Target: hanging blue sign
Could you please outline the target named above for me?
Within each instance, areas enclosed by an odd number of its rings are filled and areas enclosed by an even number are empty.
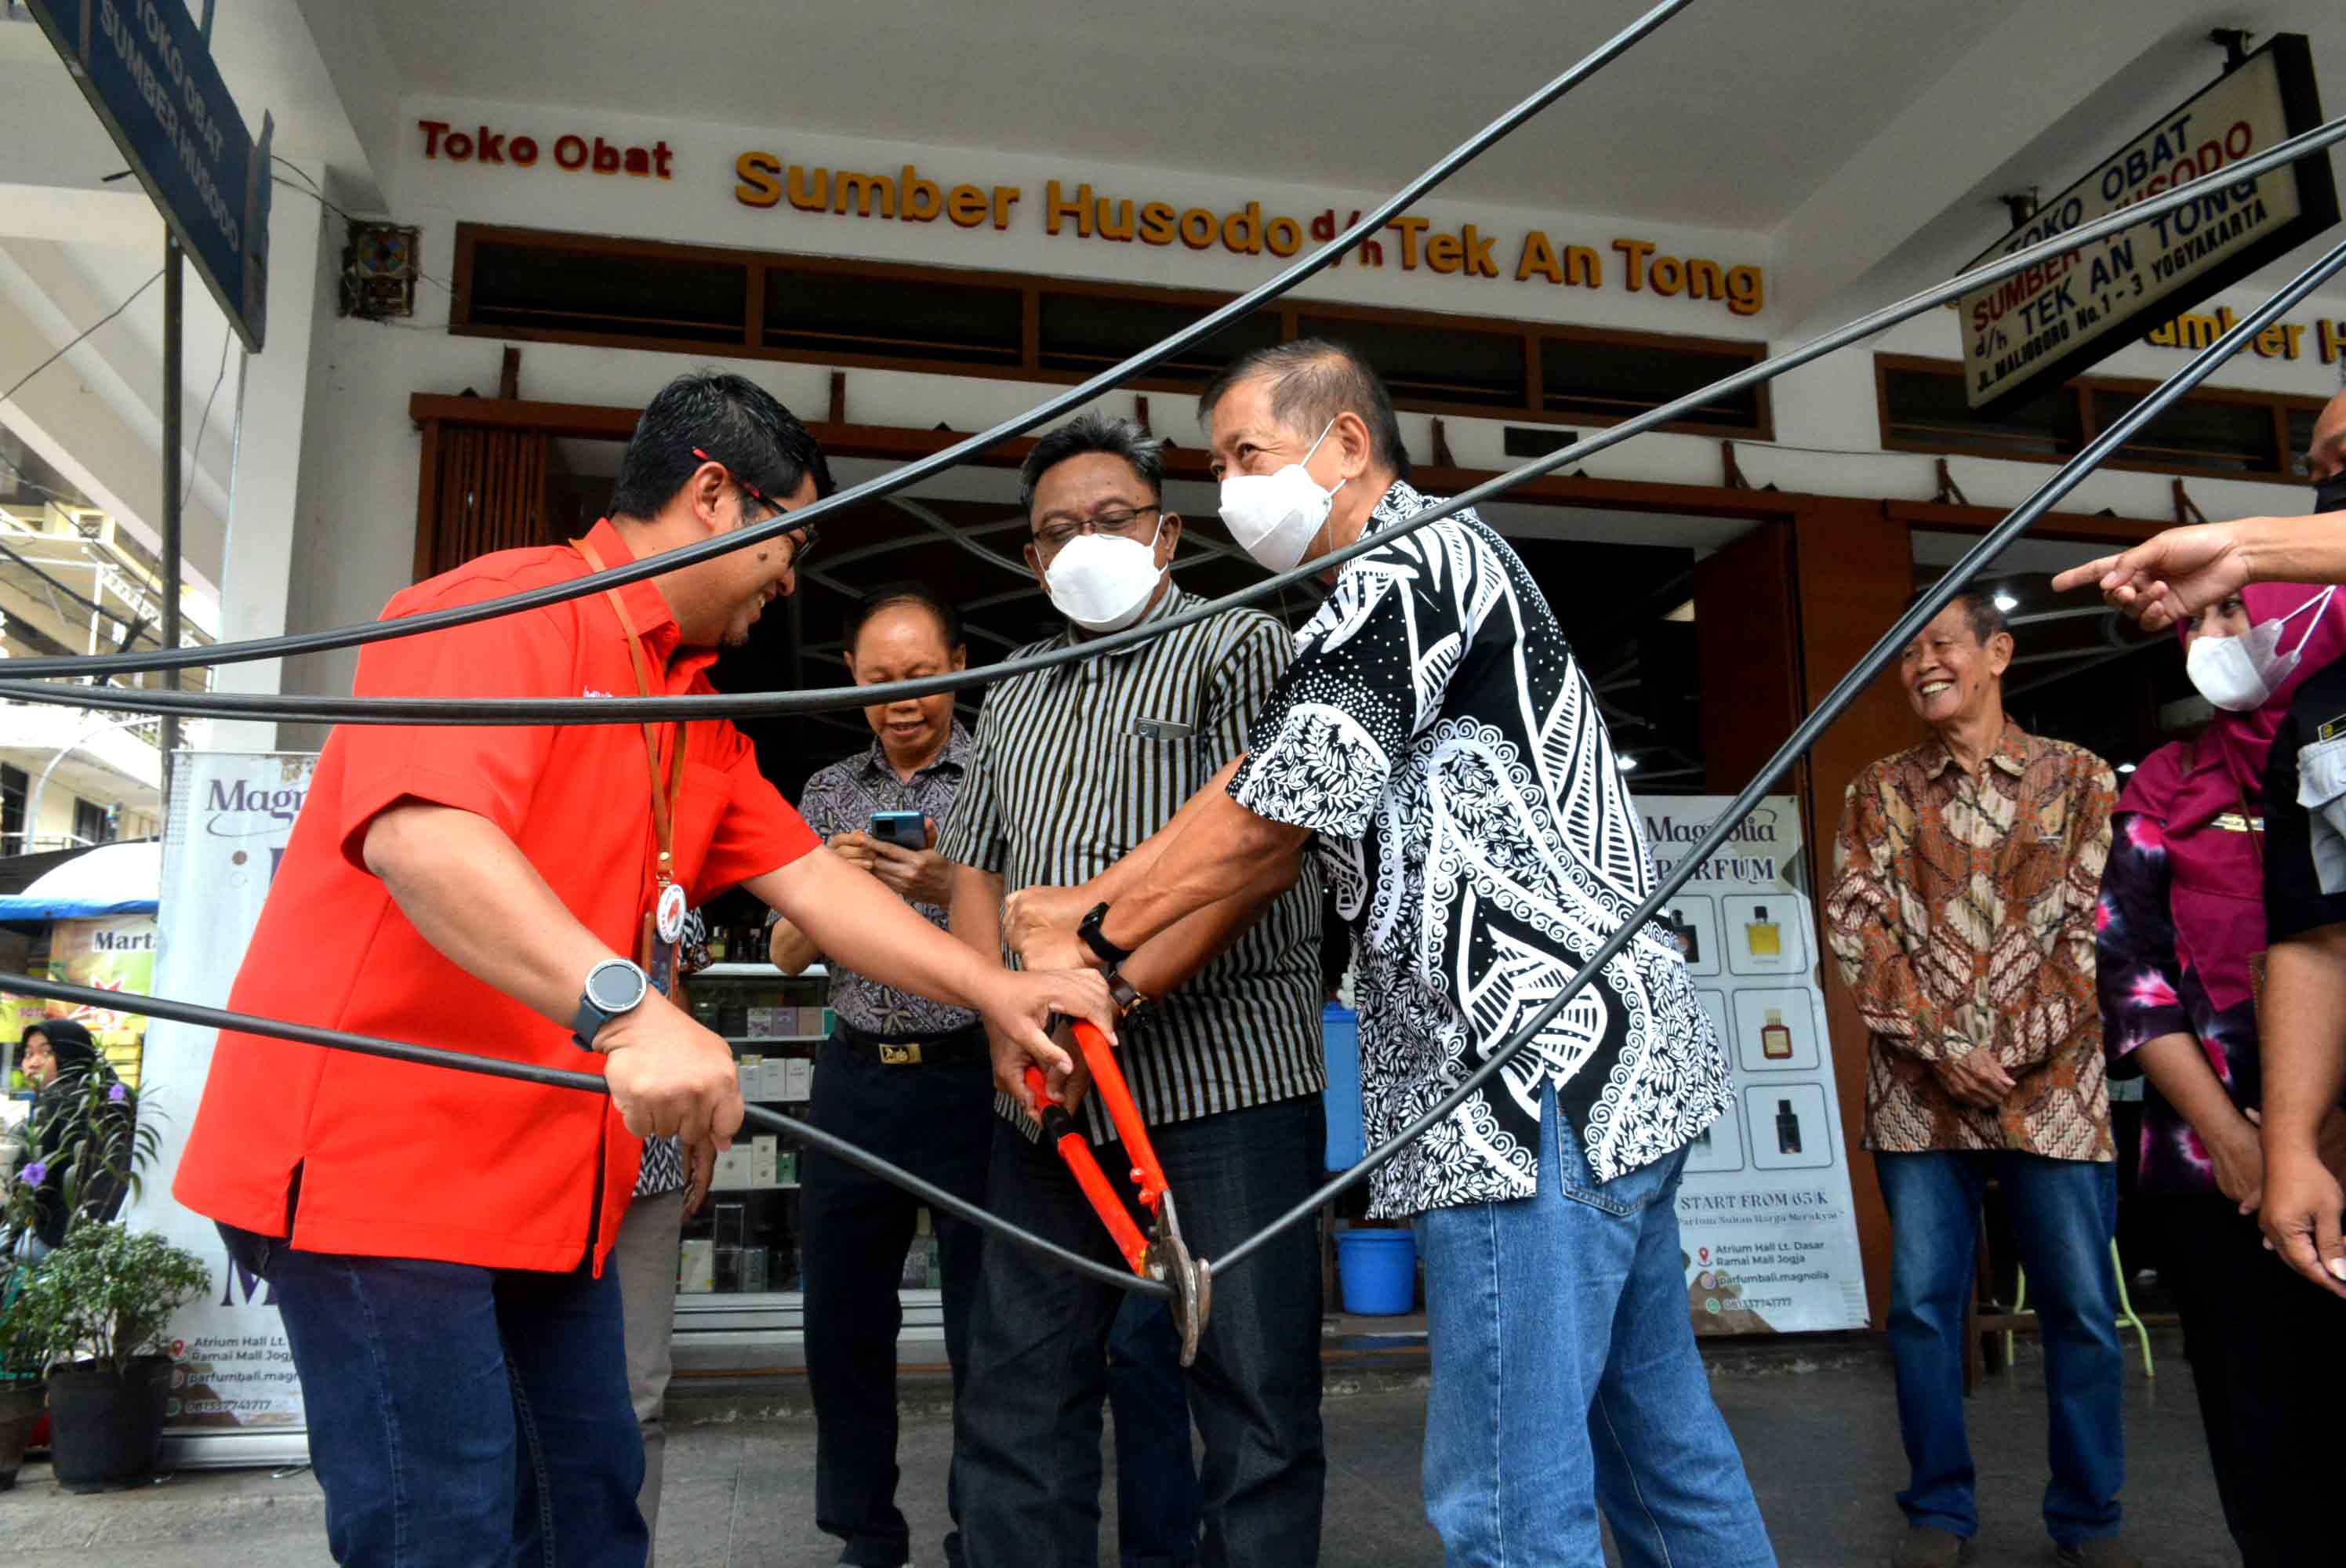
[[[209,55],[208,39],[181,0],[25,0],[250,351],[260,351],[265,330],[270,123],[267,117],[256,145]]]

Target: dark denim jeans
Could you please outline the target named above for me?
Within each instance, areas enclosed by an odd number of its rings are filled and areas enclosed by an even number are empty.
[[[906,1191],[836,1157],[809,1148],[801,1156],[803,1317],[809,1386],[816,1416],[815,1525],[845,1543],[840,1562],[863,1568],[895,1568],[913,1560],[908,1523],[896,1502],[898,1425],[897,1369],[902,1276],[923,1204]],[[920,1064],[885,1065],[873,1044],[837,1036],[824,1044],[816,1071],[811,1121],[974,1203],[984,1204],[994,1090],[983,1033],[972,1028],[959,1040],[922,1037],[933,1059]],[[983,1231],[948,1215],[932,1213],[939,1256],[945,1348],[957,1400],[965,1375],[968,1313],[980,1275]],[[963,1558],[957,1534],[949,1533],[944,1546],[946,1563],[957,1568]],[[961,1508],[949,1485],[948,1512],[957,1521]]]
[[[1119,1309],[1108,1343],[1108,1400],[1115,1433],[1119,1556],[1123,1568],[1146,1568],[1194,1562],[1199,1526],[1200,1496],[1177,1335],[1168,1304],[1133,1296]]]
[[[989,1243],[973,1322],[965,1398],[956,1405],[956,1459],[966,1556],[971,1568],[1095,1568],[1098,1558],[1101,1414],[1107,1386],[1107,1344],[1127,1293],[1067,1273],[1013,1243]],[[1214,1285],[1212,1309],[1187,1383],[1189,1407],[1203,1441],[1201,1562],[1209,1567],[1314,1568],[1326,1472],[1320,1415],[1321,1272],[1316,1240],[1309,1227],[1292,1230]],[[1219,1257],[1309,1194],[1319,1176],[1325,1127],[1318,1097],[1310,1096],[1153,1128],[1151,1136],[1179,1203],[1185,1238],[1199,1257]],[[1004,1218],[1120,1268],[1123,1263],[1054,1149],[1004,1123],[995,1130],[988,1203]],[[1114,1144],[1101,1150],[1101,1165],[1129,1196]]]
[[[1529,1198],[1433,1208],[1420,1217],[1433,1369],[1423,1464],[1427,1515],[1443,1538],[1449,1568],[1596,1567],[1605,1562],[1598,1512],[1611,1524],[1621,1562],[1632,1568],[1774,1568],[1776,1560],[1734,1440],[1716,1402],[1689,1323],[1687,1270],[1675,1206],[1686,1156],[1682,1150],[1603,1184],[1594,1178],[1576,1136],[1560,1138],[1553,1093],[1544,1097],[1538,1192]]]
[[[2121,1402],[2123,1359],[2116,1327],[2116,1281],[2110,1251],[2116,1211],[2115,1166],[2107,1162],[2065,1161],[2005,1150],[1876,1155],[1877,1169],[1893,1230],[1890,1337],[1911,1486],[1897,1498],[1911,1522],[1969,1538],[1978,1532],[1974,1468],[1965,1427],[1963,1326],[1973,1288],[1984,1189],[1993,1176],[2004,1195],[2043,1339],[2049,1409],[2051,1479],[2043,1502],[2046,1526],[2056,1545],[2068,1546],[2118,1532],[2124,1466]]]
[[[541,1568],[643,1568],[650,1543],[637,1502],[645,1461],[628,1391],[617,1271],[556,1274],[294,1251],[272,1243],[265,1261],[304,1394],[312,1465],[325,1494],[327,1538],[337,1563],[387,1568],[470,1568],[509,1563]]]

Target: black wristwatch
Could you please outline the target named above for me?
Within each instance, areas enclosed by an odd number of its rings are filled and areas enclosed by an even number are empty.
[[[1101,928],[1110,905],[1104,901],[1092,909],[1083,919],[1077,928],[1077,935],[1103,962],[1112,967],[1119,965],[1132,955],[1132,950],[1119,947],[1106,939]]]
[[[630,961],[615,958],[600,962],[588,972],[573,1026],[574,1042],[583,1050],[594,1051],[597,1035],[612,1020],[639,1006],[651,987],[643,969]]]

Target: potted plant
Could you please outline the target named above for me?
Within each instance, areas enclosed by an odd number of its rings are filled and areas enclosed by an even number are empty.
[[[52,1454],[59,1481],[78,1492],[127,1483],[153,1470],[168,1379],[168,1359],[148,1356],[175,1308],[209,1287],[209,1278],[194,1255],[107,1223],[138,1191],[159,1141],[151,1118],[139,1118],[138,1098],[99,1058],[46,1084],[29,1130],[29,1157],[0,1191],[0,1468],[13,1471],[46,1400],[54,1427]],[[123,1410],[145,1410],[148,1381],[154,1383],[154,1419],[133,1413],[119,1440],[108,1437]],[[58,1397],[62,1384],[71,1384],[78,1417],[66,1418]]]
[[[34,1166],[12,1177],[0,1166],[0,1492],[14,1487],[27,1441],[45,1410],[46,1399],[42,1349],[25,1325],[17,1308],[31,1267],[19,1258],[23,1237],[33,1230],[39,1185],[46,1172]]]
[[[47,1371],[56,1478],[69,1492],[96,1492],[136,1484],[153,1473],[158,1458],[172,1364],[163,1349],[171,1313],[210,1288],[210,1273],[196,1255],[152,1233],[135,1233],[120,1224],[84,1224],[70,1230],[64,1244],[31,1271],[11,1317],[37,1347]]]

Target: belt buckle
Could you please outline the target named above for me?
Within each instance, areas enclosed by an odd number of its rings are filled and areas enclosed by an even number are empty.
[[[922,1048],[918,1043],[882,1043],[878,1045],[879,1058],[882,1064],[894,1066],[921,1064],[923,1060]]]

